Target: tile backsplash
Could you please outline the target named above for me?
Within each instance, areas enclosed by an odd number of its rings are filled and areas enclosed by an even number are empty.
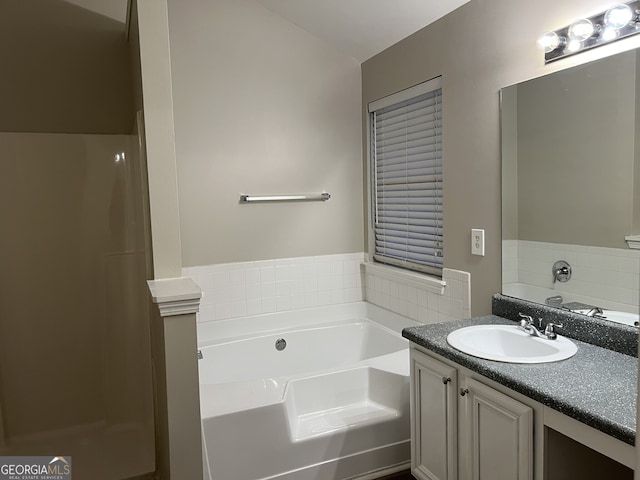
[[[199,323],[254,315],[367,300],[372,303],[419,322],[432,323],[470,317],[470,273],[449,269],[443,269],[443,280],[446,286],[442,286],[439,280],[391,267],[379,266],[366,270],[366,254],[356,253],[208,265],[183,268],[182,275],[191,277],[202,289],[203,295],[198,316]]]
[[[637,309],[639,303],[640,273],[640,254],[638,250],[582,246],[518,240],[504,240],[503,245],[503,282],[505,286],[503,294],[528,297],[542,304],[547,296],[562,295],[565,303],[572,301],[596,305],[609,309],[632,310]],[[556,260],[565,260],[571,265],[572,271],[571,279],[564,283],[559,282],[553,283],[552,266]]]

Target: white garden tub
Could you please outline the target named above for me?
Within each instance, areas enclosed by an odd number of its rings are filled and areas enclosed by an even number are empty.
[[[205,477],[214,480],[285,479],[333,480],[363,477],[372,473],[386,474],[408,467],[410,458],[409,391],[409,366],[408,343],[399,333],[404,326],[415,325],[412,321],[365,303],[350,304],[205,323],[198,326],[198,343],[203,358],[199,361],[201,410],[205,461]],[[287,346],[279,351],[275,343],[282,338]]]

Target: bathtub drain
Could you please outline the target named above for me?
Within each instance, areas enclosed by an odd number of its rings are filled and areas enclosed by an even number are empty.
[[[281,351],[285,349],[287,345],[287,344],[285,340],[286,339],[280,338],[276,340],[275,345],[276,350]]]

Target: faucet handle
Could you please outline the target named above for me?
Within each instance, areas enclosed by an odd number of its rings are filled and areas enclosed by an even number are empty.
[[[557,337],[557,335],[555,331],[555,327],[563,328],[563,325],[559,324],[549,323],[546,326],[544,333],[547,338],[551,340],[555,340]]]
[[[533,323],[533,319],[531,316],[523,314],[524,313],[518,313],[521,318],[520,323],[520,327],[524,329],[526,329],[532,325]]]
[[[533,323],[533,319],[532,316],[526,315],[520,312],[519,315],[523,320],[522,319],[521,324],[525,321],[528,323]]]

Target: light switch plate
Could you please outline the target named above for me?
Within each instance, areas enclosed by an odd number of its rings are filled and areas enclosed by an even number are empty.
[[[471,253],[474,255],[485,256],[485,240],[484,233],[485,235],[484,229],[471,229]]]

